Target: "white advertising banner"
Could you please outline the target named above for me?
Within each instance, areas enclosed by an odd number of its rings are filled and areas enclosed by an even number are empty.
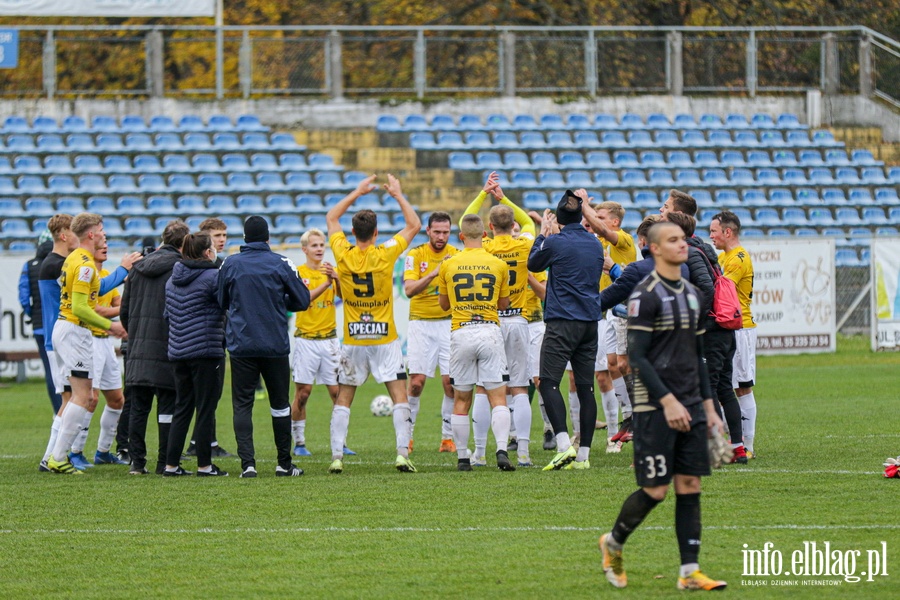
[[[757,325],[757,353],[762,354],[777,354],[831,352],[836,350],[835,257],[835,245],[833,240],[826,239],[804,240],[783,240],[768,238],[761,240],[750,238],[741,241],[750,254],[754,269],[753,297],[751,307],[753,317]]]
[[[872,246],[873,276],[874,284],[871,296],[874,315],[872,337],[872,350],[900,350],[900,239],[884,239],[875,237]]]
[[[78,17],[211,17],[215,15],[215,0],[0,0],[0,16],[31,16],[48,17],[55,16]]]

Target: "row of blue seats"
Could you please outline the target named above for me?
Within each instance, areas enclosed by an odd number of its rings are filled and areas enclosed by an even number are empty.
[[[227,132],[231,131],[250,132],[265,132],[270,129],[262,124],[257,116],[248,114],[239,116],[235,122],[225,115],[211,115],[206,124],[199,115],[184,115],[177,122],[168,116],[153,116],[148,123],[141,116],[133,115],[124,116],[119,122],[115,117],[105,116],[95,116],[90,119],[90,123],[80,116],[67,116],[60,124],[55,118],[46,116],[36,116],[30,125],[28,120],[20,116],[10,116],[5,119],[0,130],[3,133],[54,133],[58,132],[79,133],[92,132],[96,133],[161,132],[193,131],[198,132]]]
[[[265,172],[254,175],[247,173],[230,173],[226,176],[216,173],[202,173],[195,179],[191,174],[174,174],[167,177],[160,174],[142,174],[135,179],[132,175],[117,174],[106,177],[102,175],[81,175],[76,178],[68,175],[52,175],[45,182],[42,177],[34,175],[23,175],[16,179],[6,176],[0,176],[0,195],[69,195],[73,194],[84,195],[111,193],[141,193],[145,194],[164,193],[184,194],[195,193],[281,191],[333,191],[353,189],[369,175],[355,171],[342,172],[334,171],[319,171],[314,173],[306,172],[288,172],[283,179],[281,173]]]
[[[584,188],[596,186],[603,188],[686,187],[751,187],[837,185],[900,185],[900,179],[888,178],[880,168],[870,168],[863,179],[854,168],[841,168],[839,177],[834,176],[829,169],[814,169],[815,174],[809,175],[802,169],[758,169],[755,173],[749,169],[734,169],[729,173],[723,169],[655,169],[648,171],[637,169],[625,169],[620,173],[613,169],[560,171],[496,171],[501,187],[511,189],[559,187]]]
[[[561,149],[622,148],[803,148],[811,147],[830,148],[844,147],[843,143],[836,140],[831,132],[824,130],[813,132],[812,138],[807,130],[788,131],[786,137],[779,130],[762,130],[759,134],[754,130],[738,130],[733,132],[726,130],[685,130],[680,136],[673,130],[650,131],[639,130],[626,133],[618,131],[607,131],[600,134],[590,131],[579,131],[572,134],[567,131],[543,132],[527,132],[519,134],[511,132],[470,132],[463,134],[455,132],[445,132],[435,135],[429,132],[410,133],[409,146],[418,150],[534,149],[555,148]]]
[[[276,150],[304,150],[305,147],[298,145],[291,134],[283,133],[268,134],[260,132],[239,134],[235,133],[216,133],[211,136],[205,133],[192,132],[183,135],[176,133],[130,133],[123,136],[117,133],[102,133],[95,136],[85,133],[63,135],[50,133],[33,136],[29,134],[14,134],[7,136],[5,140],[0,139],[0,152],[16,154],[76,151],[80,152],[93,151],[97,152],[146,151],[193,151],[214,150],[218,151],[249,150],[271,151]]]
[[[759,208],[752,210],[745,207],[727,207],[740,219],[742,227],[859,227],[866,226],[872,228],[900,224],[900,205],[889,209],[887,214],[882,207],[866,207],[860,211],[853,207],[842,207],[832,210],[826,207],[815,207],[807,209],[799,207],[788,207],[780,210],[773,208]],[[699,222],[708,223],[722,208],[703,208],[698,215]]]
[[[756,113],[749,119],[743,114],[727,114],[725,119],[713,114],[702,114],[698,122],[691,114],[677,114],[671,122],[669,117],[660,113],[649,114],[646,121],[639,115],[627,112],[618,120],[612,114],[599,114],[593,117],[580,114],[561,115],[555,114],[544,114],[536,118],[531,115],[517,115],[511,120],[504,114],[489,114],[484,121],[477,115],[467,114],[455,119],[451,115],[437,114],[429,121],[425,116],[415,114],[406,116],[401,123],[398,117],[391,115],[379,116],[375,129],[385,132],[439,131],[489,131],[512,130],[518,131],[583,130],[599,129],[612,130],[670,129],[806,129],[796,115],[788,113],[778,115],[777,120],[768,114]]]
[[[212,194],[205,199],[199,195],[187,194],[174,198],[168,195],[152,195],[145,199],[135,195],[109,196],[91,196],[85,201],[81,198],[69,196],[59,197],[55,203],[49,198],[40,196],[28,198],[23,202],[17,199],[0,197],[0,218],[49,217],[56,213],[75,214],[86,211],[106,216],[173,215],[191,214],[203,211],[213,214],[248,213],[324,213],[340,201],[345,195],[341,193],[331,193],[323,198],[316,194],[270,194],[264,197],[256,194],[240,194],[235,197],[227,194]],[[388,193],[381,197],[374,193],[361,196],[354,203],[354,210],[368,209],[378,212],[399,212],[399,205]]]
[[[133,157],[119,154],[110,154],[103,157],[95,154],[76,155],[73,160],[67,154],[50,154],[42,159],[34,155],[18,155],[11,162],[8,157],[0,156],[0,174],[57,174],[80,173],[90,174],[111,173],[180,173],[203,172],[256,172],[273,171],[277,172],[309,170],[313,171],[342,170],[342,165],[336,165],[331,155],[314,153],[307,156],[297,153],[285,153],[277,156],[269,153],[254,153],[248,156],[242,153],[231,153],[223,155],[220,160],[216,155],[208,153],[189,154],[164,154],[161,161],[158,154],[138,154]]]
[[[756,167],[806,167],[883,166],[883,162],[876,160],[870,151],[862,149],[852,150],[849,157],[844,149],[825,150],[824,156],[819,150],[802,150],[797,154],[790,150],[779,150],[772,153],[760,150],[752,150],[745,153],[738,150],[720,151],[699,150],[692,153],[681,150],[669,152],[617,150],[612,153],[596,150],[583,153],[576,151],[564,151],[557,153],[546,151],[535,151],[530,154],[520,151],[508,151],[502,154],[495,151],[464,152],[458,151],[451,152],[448,157],[448,167],[455,170],[504,169],[569,169],[592,168],[639,168]]]
[[[852,188],[848,196],[842,189],[825,188],[820,195],[818,190],[810,188],[799,188],[793,191],[787,188],[747,189],[740,191],[729,189],[716,190],[714,194],[708,190],[686,188],[687,192],[696,200],[699,207],[721,207],[744,206],[752,207],[829,206],[900,206],[900,198],[896,187],[875,188],[874,194],[867,188]],[[660,207],[669,196],[669,188],[658,192],[643,190],[633,192],[622,190],[610,190],[606,191],[588,190],[595,203],[606,201],[616,202],[627,208],[651,209]],[[559,190],[548,193],[530,190],[522,193],[521,203],[526,209],[540,211],[546,208],[555,208],[557,202],[564,192]]]

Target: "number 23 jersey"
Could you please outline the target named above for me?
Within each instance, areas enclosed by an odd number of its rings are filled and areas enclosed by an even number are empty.
[[[456,330],[461,327],[489,323],[499,325],[498,308],[498,299],[510,296],[509,279],[509,268],[505,262],[480,248],[467,248],[442,263],[438,277],[439,294],[449,296],[452,321],[451,330]]]
[[[335,257],[343,299],[344,321],[344,344],[364,346],[386,344],[398,339],[393,312],[393,275],[395,262],[408,245],[405,239],[398,234],[383,244],[369,246],[364,250],[350,243],[344,233],[340,232],[330,236],[330,245]]]

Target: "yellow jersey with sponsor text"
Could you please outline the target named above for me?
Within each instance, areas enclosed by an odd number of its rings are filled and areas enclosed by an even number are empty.
[[[108,307],[112,306],[114,299],[120,296],[118,288],[114,288],[97,299],[97,306]],[[89,326],[94,337],[109,337],[108,331],[93,326]],[[110,274],[107,269],[100,269],[98,275],[101,280]]]
[[[523,315],[529,323],[534,322],[538,322],[543,320],[543,309],[541,300],[529,285],[526,290],[526,305],[523,311]],[[531,273],[538,282],[545,282],[549,279],[546,271]]]
[[[618,242],[614,245],[604,238],[600,237],[600,240],[605,252],[609,255],[613,262],[618,265],[623,269],[629,264],[637,261],[637,252],[633,237],[628,233],[623,230],[618,230]],[[600,280],[600,289],[602,290],[612,284],[612,280],[607,273],[603,273]]]
[[[406,258],[403,276],[404,281],[409,280],[419,280],[439,266],[445,259],[453,256],[459,252],[456,248],[448,244],[439,252],[435,252],[430,243],[425,243],[411,250]],[[435,320],[446,319],[450,317],[449,311],[443,311],[439,306],[437,278],[435,278],[427,288],[410,299],[410,320]]]
[[[384,244],[372,245],[363,250],[349,242],[342,231],[331,236],[329,243],[335,257],[343,301],[344,313],[344,344],[363,346],[386,344],[398,339],[393,312],[393,271],[396,260],[408,246],[407,241],[399,234],[387,240]]]
[[[499,325],[499,317],[497,304],[499,299],[510,295],[510,270],[507,264],[481,248],[467,248],[442,263],[438,277],[439,294],[449,296],[451,311],[451,331],[468,326],[488,324]]]
[[[72,311],[74,293],[85,293],[88,298],[88,304],[92,309],[96,306],[99,294],[100,280],[92,254],[80,247],[70,253],[63,264],[59,282],[61,290],[59,320],[67,321],[82,327],[90,328],[88,324],[81,321]]]
[[[528,284],[527,277],[528,273],[527,262],[534,240],[530,235],[524,234],[518,238],[514,238],[510,235],[498,235],[491,239],[483,239],[483,246],[486,251],[508,264],[509,276],[509,286],[510,306],[508,310],[500,311],[500,317],[522,316],[526,307]]]
[[[310,303],[309,308],[305,311],[297,312],[295,318],[295,331],[294,336],[309,339],[328,339],[336,337],[336,327],[335,290],[333,285],[325,289],[323,293]],[[297,267],[298,275],[310,291],[324,284],[329,279],[326,274],[317,269],[313,269],[304,264]]]
[[[734,282],[736,286],[742,314],[742,328],[755,328],[756,325],[752,318],[751,305],[752,301],[754,272],[750,254],[740,245],[731,250],[720,254],[719,261],[723,274]]]

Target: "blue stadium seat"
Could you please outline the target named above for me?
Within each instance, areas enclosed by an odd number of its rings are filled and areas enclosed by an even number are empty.
[[[184,149],[184,145],[178,135],[173,133],[159,133],[154,136],[154,144],[158,150],[167,151],[178,151]]]
[[[26,220],[19,218],[11,218],[9,219],[4,219],[0,224],[0,230],[4,239],[23,238],[32,238],[32,232]]]
[[[74,164],[73,171],[83,173],[101,173],[106,171],[100,160],[99,156],[95,155],[76,155],[73,162]]]
[[[198,172],[202,171],[211,172],[218,172],[220,169],[220,165],[218,160],[215,155],[206,153],[198,153],[193,155],[192,162],[193,170]]]
[[[654,144],[659,147],[666,148],[680,147],[682,143],[675,131],[671,130],[663,130],[655,133],[654,140],[655,138]]]
[[[888,208],[888,220],[890,224],[895,225],[900,225],[900,206],[896,206]]]
[[[31,135],[25,134],[15,134],[9,136],[6,141],[10,151],[19,152],[31,152],[36,149],[35,140]]]
[[[466,131],[483,131],[485,128],[479,116],[471,114],[464,114],[459,116],[457,127],[459,130]]]
[[[563,119],[563,117],[557,114],[544,114],[540,116],[539,121],[538,129],[545,130],[563,130],[572,129],[571,127],[567,127]]]
[[[176,173],[168,177],[168,183],[169,191],[176,194],[188,194],[202,192],[206,191],[198,188],[194,179],[191,175],[180,173]]]
[[[622,184],[627,187],[645,187],[648,183],[645,172],[643,170],[635,169],[624,169],[621,174]]]
[[[265,153],[253,153],[250,158],[250,170],[257,172],[263,172],[267,171],[272,172],[281,171],[281,168],[278,163],[276,158],[273,154]]]
[[[640,225],[643,220],[642,215],[636,211],[627,211],[621,223],[622,229],[633,232]]]
[[[552,131],[547,134],[547,139],[546,146],[554,148],[570,148],[574,146],[571,136],[568,132],[560,131]],[[523,134],[523,142],[525,137]]]
[[[162,170],[166,172],[179,173],[188,173],[193,172],[193,168],[191,165],[187,156],[182,154],[167,154],[163,156],[162,165]]]
[[[493,147],[493,143],[488,133],[481,131],[473,131],[465,134],[465,142],[467,146],[473,149],[489,149]],[[434,145],[432,139],[432,147]]]
[[[833,185],[837,183],[837,180],[833,177],[831,169],[827,168],[814,168],[810,170],[809,181],[812,185],[821,186]]]
[[[555,153],[544,151],[532,152],[530,165],[535,169],[542,169],[540,170],[563,168],[575,168],[584,167],[585,165],[580,153],[574,152],[566,152],[562,153],[573,159],[577,156],[581,161],[580,165],[576,164],[571,166],[566,165],[562,165],[562,155],[558,163]]]
[[[862,264],[854,248],[840,248],[836,250],[835,259],[835,266],[840,268],[855,267],[860,267]]]
[[[100,175],[92,174],[87,175],[82,175],[78,177],[78,187],[81,193],[86,194],[99,194],[106,193],[108,190],[105,178]]]
[[[274,133],[270,139],[270,147],[275,150],[297,150],[299,147],[293,135],[286,133]]]
[[[782,223],[781,219],[776,209],[770,208],[761,208],[756,210],[755,218],[755,222],[758,226],[769,227],[776,227],[781,225]]]
[[[176,132],[178,129],[171,117],[165,116],[155,116],[151,118],[148,128],[154,132],[163,133]]]
[[[245,114],[239,116],[236,123],[237,128],[242,131],[248,131],[263,132],[268,131],[268,127],[262,124],[256,115]]]
[[[109,177],[107,181],[107,186],[111,192],[120,194],[125,193],[136,193],[140,191],[132,175],[116,174]]]
[[[784,147],[786,143],[781,132],[776,130],[765,130],[761,132],[759,139],[759,145],[766,147],[771,147],[775,148],[780,147]],[[751,132],[746,133],[755,137],[755,133]],[[744,143],[742,139],[740,143]]]
[[[178,124],[178,129],[184,131],[197,132],[206,130],[206,128],[201,117],[197,115],[186,114],[181,117]]]
[[[755,189],[744,189],[741,194],[742,198],[742,204],[749,207],[767,207],[770,203],[763,190]]]
[[[233,192],[251,192],[256,191],[257,185],[253,177],[250,173],[240,172],[228,173],[226,177],[226,181],[228,189]]]
[[[721,165],[727,167],[745,167],[749,165],[743,156],[742,152],[733,150],[726,150],[721,153],[720,162]]]
[[[637,191],[634,194],[633,203],[630,194],[626,191],[614,190],[607,193],[606,200],[617,202],[625,207],[632,205],[642,210],[658,209],[660,205],[659,199],[654,192],[645,190]]]
[[[512,125],[512,129],[522,131],[533,131],[542,129],[532,115],[517,115],[513,117]]]
[[[556,187],[561,187],[566,186],[570,188],[586,188],[592,186],[594,182],[589,172],[584,170],[566,171],[565,182],[564,184],[561,173],[553,171],[547,171],[541,173],[540,181],[541,185]]]
[[[514,151],[512,152],[507,152],[504,157],[504,168],[509,169],[523,169],[527,170],[533,168],[528,157],[524,152],[518,151]]]
[[[246,172],[252,170],[246,155],[239,153],[229,153],[222,156],[222,167],[225,171],[232,172]]]
[[[25,212],[19,199],[6,197],[4,198],[0,198],[0,218],[19,217],[24,216]]]
[[[727,189],[719,189],[715,191],[715,201],[718,206],[732,208],[737,212],[737,207],[741,206],[741,201],[739,195],[735,190]],[[742,217],[741,220],[742,225],[744,224],[744,220]]]
[[[41,177],[33,175],[23,175],[18,178],[16,186],[20,194],[43,194],[49,191]]]
[[[145,217],[128,217],[124,219],[124,230],[126,235],[137,237],[153,236],[157,234],[159,230],[154,227],[149,218]]]
[[[799,163],[793,151],[784,150],[774,152],[773,162],[777,167],[782,168],[798,167]]]
[[[192,132],[184,135],[184,147],[192,151],[209,150],[213,149],[213,146],[208,135],[204,133]],[[259,136],[263,134],[255,134]]]
[[[493,131],[511,130],[511,125],[507,117],[502,114],[489,114],[486,119],[486,129]]]
[[[4,156],[0,156],[0,174],[11,174],[15,172],[15,170],[10,162],[9,158]]]
[[[649,129],[654,129],[658,130],[671,129],[672,125],[666,115],[659,113],[652,113],[647,116],[646,127]]]
[[[456,170],[470,170],[478,168],[470,152],[451,152],[448,157],[448,168]]]
[[[581,114],[570,114],[567,118],[567,128],[570,130],[589,130],[594,128],[590,118],[588,116]]]
[[[406,115],[402,126],[404,131],[426,131],[431,129],[426,119],[423,115],[416,114]]]
[[[524,188],[535,187],[539,184],[533,171],[513,171],[511,174],[509,187],[518,188]]]
[[[153,141],[149,134],[141,133],[128,133],[125,138],[125,147],[130,150],[148,151],[156,149],[155,148]]]
[[[666,153],[668,168],[691,168],[694,164],[689,153],[680,149],[679,151],[671,151]]]
[[[346,232],[350,232],[352,228],[352,214],[344,214],[338,219],[342,229]]]
[[[741,228],[741,236],[747,238],[760,238],[765,236],[764,232],[761,229],[752,227]]]
[[[776,126],[775,122],[770,115],[762,113],[757,113],[752,116],[750,123],[750,127],[756,129],[768,129],[775,128]]]
[[[591,131],[576,131],[574,134],[574,146],[585,149],[590,148],[597,148],[601,146],[601,144],[595,132]]]
[[[36,146],[39,150],[49,152],[61,152],[65,151],[65,145],[63,139],[60,135],[52,133],[45,134],[37,135]]]
[[[764,186],[771,186],[782,185],[784,182],[776,169],[765,168],[765,169],[757,169],[757,184]]]
[[[127,156],[115,154],[105,156],[104,161],[104,171],[108,173],[129,174],[135,172],[130,159]]]
[[[874,203],[874,199],[869,189],[867,188],[851,188],[849,192],[849,200],[850,204],[858,206],[865,205],[870,205]]]
[[[501,132],[493,134],[493,146],[497,148],[512,149],[516,148],[531,149],[548,147],[542,133],[538,132],[526,132],[521,135],[521,142],[517,141],[514,133],[506,132]]]
[[[168,186],[163,176],[159,174],[143,174],[138,176],[138,186],[142,193],[155,194],[160,193],[164,193],[168,191]]]
[[[836,169],[836,178],[841,185],[860,185],[862,182],[856,169],[852,167],[845,167]]]
[[[208,197],[207,202],[207,208],[209,212],[219,215],[224,215],[236,213],[236,209],[234,201],[231,196],[220,194],[216,194]]]
[[[289,173],[286,178],[287,184],[279,173],[269,172],[261,172],[256,174],[255,179],[257,188],[262,191],[269,191],[273,192],[280,191],[289,190],[303,191],[313,189],[312,180],[309,173],[304,172],[298,173]]]
[[[742,148],[755,147],[762,145],[767,145],[766,139],[765,137],[769,132],[764,131],[758,140],[755,130],[740,130],[735,132],[734,145]]]
[[[742,114],[732,113],[726,115],[724,125],[726,129],[750,129],[751,125],[746,116]]]
[[[35,251],[36,247],[34,242],[18,240],[10,242],[7,249],[11,252],[33,253]]]
[[[37,156],[25,154],[27,155],[18,155],[13,160],[13,167],[15,172],[19,174],[25,173],[34,174],[43,172],[44,168],[40,160]]]
[[[656,145],[649,131],[639,130],[627,132],[626,136],[630,145],[637,147],[655,147]]]
[[[432,117],[430,129],[438,131],[451,131],[456,130],[456,126],[452,116],[445,114],[437,114]]]
[[[618,122],[613,115],[603,113],[596,115],[594,121],[594,128],[605,130],[615,130],[620,128]]]
[[[640,166],[636,153],[632,151],[619,150],[613,153],[613,162],[617,168],[636,168]]]
[[[243,149],[243,145],[236,133],[228,132],[219,132],[212,135],[212,146],[218,150],[238,150]]]
[[[806,167],[824,167],[826,164],[819,150],[800,150],[799,160],[800,164]]]
[[[50,200],[45,197],[30,197],[25,200],[24,205],[24,210],[29,216],[36,217],[49,217],[56,213]]]
[[[177,198],[177,206],[178,212],[182,214],[199,213],[205,212],[205,204],[203,200],[200,196],[188,194],[189,195],[183,195]]]
[[[96,136],[96,147],[103,151],[108,152],[121,151],[125,149],[125,145],[120,135],[112,133],[103,133]]]
[[[305,230],[300,216],[291,214],[281,214],[275,217],[274,226],[274,232],[279,235],[290,234],[302,234]]]
[[[229,117],[226,115],[211,115],[207,124],[207,129],[211,131],[234,131],[236,128]]]
[[[887,225],[889,222],[882,207],[878,206],[871,206],[867,207],[864,207],[862,211],[862,220],[864,224],[870,226]]]
[[[121,131],[135,133],[139,133],[148,131],[148,128],[143,118],[137,115],[127,115],[122,119],[120,127]]]
[[[875,191],[875,200],[878,205],[896,205],[900,204],[900,196],[898,196],[897,188],[877,188]]]
[[[113,215],[109,217],[104,217],[104,229],[108,237],[124,236],[125,232],[119,219]],[[120,240],[108,240],[108,247],[111,249],[119,248],[123,250],[127,249],[127,244]]]
[[[589,151],[586,156],[586,163],[591,168],[603,168],[612,166],[612,162],[609,153],[605,151]]]
[[[896,227],[884,226],[886,227],[877,227],[875,234],[877,236],[888,236],[897,237],[900,233]]]
[[[820,147],[842,147],[845,145],[841,142],[838,142],[830,131],[816,131],[813,135],[811,144]]]
[[[817,205],[824,205],[824,202],[819,195],[817,190],[813,188],[799,188],[795,190],[793,198],[795,203],[799,205],[811,207]]]
[[[822,199],[825,204],[831,206],[838,206],[847,204],[847,199],[842,189],[838,188],[827,188],[822,190]]]
[[[781,207],[794,205],[796,203],[792,194],[791,191],[783,188],[773,188],[769,190],[769,198],[772,205]]]
[[[797,115],[790,113],[783,113],[778,116],[776,126],[781,129],[794,129],[805,128],[805,126],[801,124]]]
[[[782,224],[789,227],[808,227],[810,224],[809,219],[802,208],[788,207],[783,210],[782,217]]]
[[[5,176],[0,176],[0,194],[12,194],[16,193],[16,188],[12,178]]]
[[[498,170],[503,169],[503,162],[499,153],[495,152],[484,151],[477,153],[475,162],[479,168],[487,170]]]
[[[799,186],[808,185],[809,182],[803,169],[784,169],[782,178],[785,184],[792,186]]]
[[[327,230],[327,223],[324,215],[309,215],[305,217],[304,223],[307,229],[316,228],[324,231]],[[348,229],[345,233],[349,233]]]
[[[631,113],[624,113],[621,118],[619,124],[622,129],[634,130],[637,129],[645,129],[647,126],[639,115]]]
[[[47,182],[48,188],[53,194],[57,195],[77,193],[78,191],[76,184],[72,176],[68,175],[53,175],[49,177]]]
[[[62,123],[61,129],[67,132],[75,132],[82,133],[88,131],[88,127],[85,121],[82,117],[72,115],[72,116],[65,117]]]
[[[774,165],[767,151],[756,150],[747,152],[747,165],[754,168],[761,168],[770,167]]]
[[[685,130],[682,135],[682,146],[689,148],[700,148],[708,146],[709,143],[703,133],[698,130]]]
[[[792,235],[789,229],[781,227],[777,227],[773,228],[768,228],[768,235],[771,237],[789,237]]]
[[[720,166],[720,162],[716,153],[711,151],[697,151],[694,156],[694,160],[691,166],[701,168],[716,167]]]
[[[813,141],[810,140],[807,130],[796,130],[787,132],[786,144],[793,147],[807,147],[815,145]]]
[[[861,149],[851,150],[851,162],[857,166],[883,166],[884,162],[877,161],[869,150]]]
[[[882,167],[866,167],[861,170],[861,179],[864,185],[888,185],[892,182],[886,177]]]
[[[91,129],[94,133],[103,132],[110,133],[119,131],[119,126],[115,118],[113,117],[97,115],[91,119]]]
[[[351,189],[357,186],[369,176],[368,174],[360,171],[348,171],[343,174],[343,183],[346,189]]]
[[[694,169],[678,169],[675,173],[675,178],[676,184],[680,187],[697,186],[701,186],[702,182],[698,171]]]
[[[808,215],[809,215],[809,222],[812,226],[821,227],[834,226],[836,222],[830,209],[823,207],[810,208]]]
[[[651,186],[675,186],[675,181],[670,170],[666,169],[651,169],[649,172],[649,181]]]
[[[138,215],[145,212],[145,206],[143,201],[140,197],[131,195],[122,195],[117,200],[118,213],[125,215]]]
[[[601,145],[606,147],[615,148],[624,148],[629,146],[629,143],[626,141],[624,133],[619,131],[606,131],[601,134]]]
[[[730,181],[733,186],[747,187],[755,185],[756,183],[752,173],[749,169],[739,168],[734,168],[732,171]]]
[[[696,129],[698,126],[693,116],[694,115],[681,113],[680,114],[676,114],[673,123],[673,128],[683,130],[692,129]]]
[[[331,170],[342,170],[343,167],[334,163],[334,158],[327,154],[314,153],[309,155],[308,158],[309,169],[318,171]]]
[[[542,191],[524,191],[522,197],[522,205],[527,210],[531,210],[542,211],[547,208],[550,208],[550,203],[546,193]]]
[[[293,200],[290,196],[282,194],[273,194],[266,197],[265,210],[270,213],[293,213],[296,207]],[[237,199],[238,210],[242,212],[249,212],[242,206],[242,202],[249,204],[251,200],[244,200],[252,196],[242,196]],[[254,212],[260,212],[264,209],[258,208],[254,208]]]
[[[835,221],[840,225],[845,227],[848,226],[859,226],[865,224],[861,218],[857,209],[850,207],[844,207],[840,208],[837,208],[835,212]]]
[[[461,133],[453,131],[455,132],[442,132],[437,134],[437,140],[435,143],[435,148],[444,150],[451,149],[462,149],[466,148],[466,145],[462,138]]]
[[[831,150],[826,150],[825,155],[825,162],[828,166],[833,167],[849,166],[852,164],[849,159],[845,150],[841,149],[833,149]]]
[[[702,114],[697,125],[701,128],[706,129],[714,129],[723,128],[724,124],[722,120],[718,115],[712,114]]]
[[[165,215],[169,216],[174,215],[178,212],[175,207],[172,197],[167,195],[150,195],[147,200],[147,213],[153,215]]]
[[[318,212],[322,212],[325,208],[320,197],[315,194],[300,194],[296,196],[296,202],[297,210],[303,213]]]
[[[272,147],[266,134],[262,133],[245,133],[242,138],[242,145],[244,149],[248,150],[269,151]]]
[[[341,193],[327,193],[324,197],[324,209],[328,210],[335,206],[345,195]]]
[[[231,212],[235,212],[248,215],[255,214],[260,214],[268,211],[261,196],[253,194],[243,194],[238,196],[236,202],[232,205]],[[289,209],[293,210],[293,203],[290,196],[283,196],[287,201]],[[211,201],[215,198],[219,198],[219,196],[214,196],[209,199]],[[219,200],[224,204],[224,201]],[[227,196],[221,196],[224,198]]]
[[[330,172],[317,172],[315,182],[310,174],[305,172],[295,172],[286,174],[283,188],[274,187],[281,178],[278,174],[270,173],[265,173],[257,175],[257,181],[260,185],[265,184],[268,189],[284,189],[298,192],[311,191],[318,189],[340,189],[334,186],[342,186],[340,178],[337,174]],[[273,180],[270,186],[267,179]]]

